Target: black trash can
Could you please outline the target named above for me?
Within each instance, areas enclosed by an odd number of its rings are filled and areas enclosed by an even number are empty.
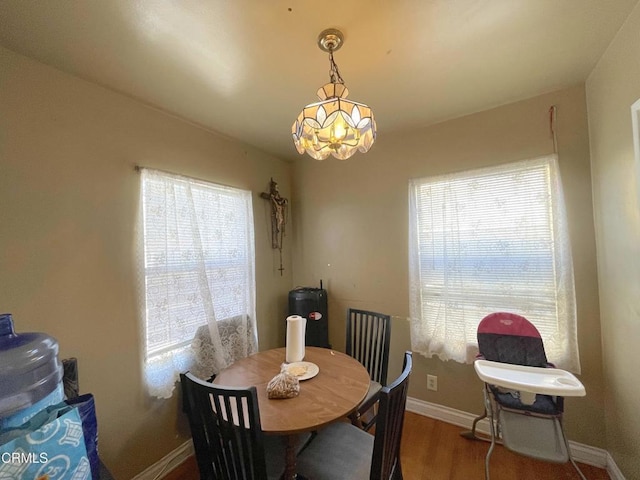
[[[331,348],[328,337],[328,313],[327,292],[324,288],[303,287],[299,287],[289,292],[288,299],[289,315],[299,315],[307,319],[306,327],[305,344],[308,346],[314,346],[326,348]]]

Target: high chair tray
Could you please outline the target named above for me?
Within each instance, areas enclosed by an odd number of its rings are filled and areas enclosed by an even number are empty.
[[[485,360],[476,360],[473,365],[480,379],[487,383],[515,390],[557,396],[586,396],[584,385],[571,373],[561,369],[533,367],[496,362]]]

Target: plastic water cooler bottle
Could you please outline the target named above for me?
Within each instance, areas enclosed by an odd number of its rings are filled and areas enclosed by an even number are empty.
[[[11,314],[0,314],[0,430],[21,425],[42,409],[60,402],[65,398],[62,380],[63,368],[58,356],[58,343],[54,338],[42,333],[15,333]]]

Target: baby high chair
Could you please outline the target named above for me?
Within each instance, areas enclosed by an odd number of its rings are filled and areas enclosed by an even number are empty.
[[[475,419],[471,431],[461,433],[465,438],[487,440],[475,434],[478,421],[488,417],[491,437],[491,445],[485,458],[485,479],[489,480],[489,461],[496,443],[502,443],[508,449],[520,454],[543,460],[559,463],[570,461],[582,479],[586,479],[573,459],[562,425],[562,418],[564,407],[564,396],[585,396],[585,390],[580,381],[569,372],[555,368],[547,360],[541,336],[536,327],[523,317],[512,313],[498,312],[486,316],[478,325],[477,336],[480,355],[474,364],[477,375],[485,382],[484,395],[484,413]]]

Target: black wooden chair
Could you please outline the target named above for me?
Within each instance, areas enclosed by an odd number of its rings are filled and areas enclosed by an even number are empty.
[[[180,374],[183,398],[183,411],[187,414],[192,434],[196,459],[199,468],[201,480],[257,480],[280,479],[284,471],[285,463],[285,447],[282,437],[264,435],[261,429],[256,387],[236,388],[221,386],[198,379],[190,373]]]
[[[314,439],[300,454],[297,459],[297,471],[301,476],[317,480],[334,480],[338,479],[361,480],[403,480],[400,459],[400,450],[409,379],[412,368],[412,352],[405,352],[403,372],[391,385],[382,388],[380,392],[378,416],[374,436],[353,425],[346,422],[335,423],[319,431]]]
[[[371,381],[369,390],[365,398],[354,414],[350,417],[353,424],[368,431],[376,422],[376,415],[374,407],[377,402],[381,388],[387,384],[387,377],[391,328],[391,316],[383,314],[364,310],[349,309],[347,316],[346,341],[346,353],[356,359],[365,366],[370,375]]]

